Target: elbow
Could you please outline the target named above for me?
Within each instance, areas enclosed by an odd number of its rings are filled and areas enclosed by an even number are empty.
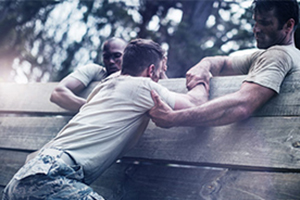
[[[252,115],[254,111],[246,107],[243,107],[239,109],[239,115],[238,115],[240,120],[243,120],[248,118]]]
[[[208,102],[209,98],[209,94],[208,93],[204,93],[196,97],[190,97],[189,102],[190,103],[190,107],[192,107],[199,106],[207,102]]]
[[[56,101],[56,96],[54,90],[51,94],[50,98],[50,102],[55,103]]]
[[[56,87],[51,94],[50,98],[50,102],[57,104],[59,103],[59,98],[61,89],[57,87]]]
[[[56,97],[51,95],[50,100],[51,104],[52,103],[58,104],[58,101]]]

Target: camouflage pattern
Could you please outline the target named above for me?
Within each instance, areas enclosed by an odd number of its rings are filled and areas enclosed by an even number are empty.
[[[46,200],[104,200],[101,196],[94,192],[92,188],[82,182],[84,177],[82,168],[78,165],[70,166],[65,163],[60,157],[64,151],[57,151],[56,155],[49,155],[41,153],[27,163],[17,172],[13,178],[5,188],[2,200]]]

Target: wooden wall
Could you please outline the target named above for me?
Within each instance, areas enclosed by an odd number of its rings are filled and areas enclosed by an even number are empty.
[[[96,191],[107,199],[132,199],[184,199],[188,200],[205,199],[300,199],[300,95],[300,82],[297,76],[286,78],[281,90],[281,94],[276,96],[250,118],[240,122],[229,125],[216,127],[176,127],[168,129],[158,128],[151,122],[137,146],[103,174],[92,186]],[[31,152],[37,150],[57,134],[60,129],[66,124],[73,114],[49,102],[51,92],[57,83],[36,83],[26,84],[0,83],[0,190],[4,188],[13,175],[23,164],[27,155]],[[216,77],[211,80],[211,89],[210,98],[212,99],[238,90],[244,77],[240,76],[237,77]],[[186,92],[184,79],[170,79],[159,82],[173,91]],[[93,83],[87,91],[81,95],[86,96],[97,83]]]

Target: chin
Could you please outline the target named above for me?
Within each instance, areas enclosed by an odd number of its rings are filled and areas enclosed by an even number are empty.
[[[266,49],[270,47],[271,46],[260,45],[258,44],[256,45],[258,49]]]

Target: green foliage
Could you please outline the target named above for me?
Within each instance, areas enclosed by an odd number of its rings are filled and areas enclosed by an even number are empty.
[[[250,21],[252,16],[249,6],[244,5],[247,1],[238,0],[234,1],[213,0],[209,1],[193,1],[179,0],[175,1],[163,0],[142,0],[136,1],[114,0],[88,0],[75,1],[69,0],[65,1],[43,0],[36,1],[30,0],[17,0],[13,1],[0,1],[0,56],[1,68],[0,81],[16,81],[20,82],[41,81],[59,81],[78,66],[92,62],[101,64],[101,46],[106,39],[113,36],[121,37],[128,41],[136,37],[149,38],[163,45],[168,51],[169,77],[183,77],[188,69],[205,56],[230,53],[235,50],[253,48],[255,44],[253,39]]]

